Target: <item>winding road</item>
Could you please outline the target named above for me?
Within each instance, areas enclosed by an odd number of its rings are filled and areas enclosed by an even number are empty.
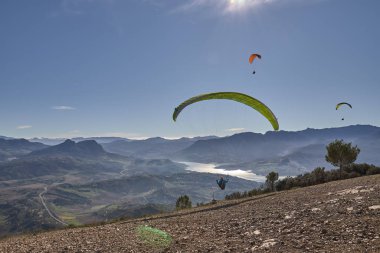
[[[122,176],[126,176],[128,174],[123,174],[128,171],[128,166],[124,166],[124,168],[120,171],[120,175]]]
[[[63,225],[68,226],[69,224],[63,221],[49,209],[44,199],[43,195],[46,193],[47,193],[48,188],[49,187],[45,186],[43,191],[39,193],[39,197],[42,204],[49,215],[52,218],[57,222]],[[125,176],[127,174],[123,174],[128,171],[127,165],[126,167],[125,165],[124,169],[121,170],[120,173],[121,176]]]
[[[47,187],[44,187],[44,189],[40,194],[39,192],[39,197],[44,207],[50,216],[51,217],[56,221],[59,223],[60,223],[66,226],[69,225],[69,224],[61,220],[49,210],[48,206],[47,206],[43,197],[43,193],[44,195],[47,191]]]

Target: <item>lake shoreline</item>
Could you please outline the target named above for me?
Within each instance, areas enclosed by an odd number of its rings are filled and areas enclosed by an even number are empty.
[[[254,173],[250,171],[239,170],[229,170],[218,168],[221,164],[207,163],[185,162],[187,161],[175,161],[175,162],[183,164],[187,166],[186,170],[191,171],[206,173],[209,173],[223,175],[227,175],[236,177],[252,181],[257,181],[255,182],[263,183],[267,180],[265,176],[257,175]]]

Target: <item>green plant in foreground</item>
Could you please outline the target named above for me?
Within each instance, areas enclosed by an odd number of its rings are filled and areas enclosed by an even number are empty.
[[[172,241],[172,237],[167,233],[161,230],[147,226],[139,226],[137,229],[138,236],[140,240],[153,247],[156,247],[165,248],[169,247]]]

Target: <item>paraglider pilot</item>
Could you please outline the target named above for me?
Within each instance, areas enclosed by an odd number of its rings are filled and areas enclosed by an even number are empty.
[[[216,180],[217,183],[219,187],[223,190],[225,189],[226,183],[228,182],[228,178],[227,180],[223,180],[225,179],[221,176],[219,180]]]

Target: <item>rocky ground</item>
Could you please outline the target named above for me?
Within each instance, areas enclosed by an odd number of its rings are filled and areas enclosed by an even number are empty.
[[[304,188],[235,201],[225,201],[212,206],[197,208],[187,211],[97,226],[68,229],[6,238],[0,241],[0,252],[161,252],[316,252],[380,252],[380,175],[376,175],[335,182]],[[136,228],[145,224],[167,231],[173,238],[171,246],[165,250],[147,245],[137,237]]]

